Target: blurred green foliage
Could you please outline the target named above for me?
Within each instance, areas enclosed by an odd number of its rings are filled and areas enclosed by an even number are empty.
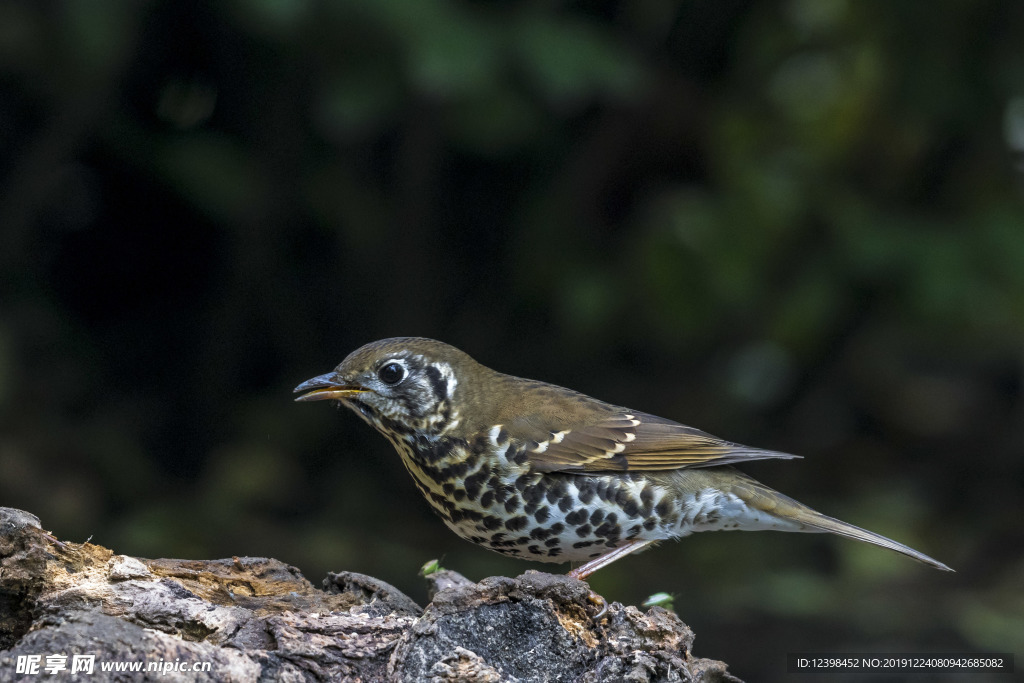
[[[298,565],[313,581],[330,569],[373,573],[424,600],[417,569],[430,557],[473,578],[529,568],[460,542],[429,514],[386,442],[348,414],[291,402],[291,388],[369,340],[394,335],[430,335],[457,345],[494,368],[557,383],[695,425],[734,440],[804,454],[803,462],[750,466],[754,475],[826,512],[916,546],[959,570],[952,577],[844,540],[788,534],[710,534],[627,559],[594,576],[593,586],[610,598],[635,603],[663,588],[699,637],[697,649],[753,680],[781,680],[786,651],[1021,650],[1024,607],[1024,459],[1024,182],[1024,5],[1011,0],[917,4],[836,0],[547,3],[543,2],[242,0],[3,3],[0,12],[0,504],[30,509],[63,539],[94,541],[128,554],[197,557],[267,554]]]

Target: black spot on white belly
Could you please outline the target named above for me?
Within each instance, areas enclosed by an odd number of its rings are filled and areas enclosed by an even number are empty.
[[[520,515],[509,519],[505,521],[505,528],[510,531],[519,531],[523,529],[527,526],[529,519],[525,516]]]

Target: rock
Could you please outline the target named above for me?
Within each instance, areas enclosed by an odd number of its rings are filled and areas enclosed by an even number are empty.
[[[329,573],[323,583],[324,589],[330,593],[347,593],[357,596],[377,612],[384,614],[399,614],[411,616],[419,616],[424,610],[410,598],[393,586],[373,577],[353,572]]]
[[[474,583],[457,572],[447,569],[443,569],[427,575],[425,578],[428,584],[428,596],[432,600],[439,591],[451,588],[469,585]]]
[[[434,595],[425,609],[384,581],[352,572],[330,574],[319,591],[295,568],[269,558],[239,558],[205,561],[132,558],[96,545],[61,542],[42,529],[38,519],[25,512],[0,507],[0,680],[37,681],[51,664],[65,681],[480,681],[736,681],[721,662],[697,658],[690,653],[694,634],[675,614],[655,606],[646,612],[614,602],[599,620],[587,584],[568,577],[530,571],[516,578],[491,577],[476,584],[448,569],[427,576]],[[72,671],[91,656],[92,672]]]

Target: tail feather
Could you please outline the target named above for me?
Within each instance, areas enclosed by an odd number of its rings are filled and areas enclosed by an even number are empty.
[[[849,538],[869,543],[898,552],[923,563],[944,571],[954,571],[948,566],[914,549],[886,537],[814,511],[812,515],[802,514],[797,516],[796,520],[805,525],[824,532],[828,532]]]
[[[772,515],[798,523],[814,531],[828,532],[856,540],[869,543],[898,552],[923,563],[944,571],[955,571],[946,565],[920,552],[886,537],[825,515],[760,483],[748,476],[733,470],[730,476],[731,484],[730,491],[737,495],[749,505]]]

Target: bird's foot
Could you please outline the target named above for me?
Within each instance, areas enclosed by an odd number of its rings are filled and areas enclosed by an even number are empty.
[[[594,622],[603,617],[608,612],[608,604],[605,598],[594,591],[588,586],[588,593],[587,600],[599,609],[591,618]],[[590,572],[584,572],[585,567],[579,567],[568,572],[567,576],[581,581],[585,581]]]
[[[592,604],[598,607],[598,611],[590,619],[595,622],[605,616],[608,611],[608,603],[604,597],[589,589],[588,597],[588,601]]]

